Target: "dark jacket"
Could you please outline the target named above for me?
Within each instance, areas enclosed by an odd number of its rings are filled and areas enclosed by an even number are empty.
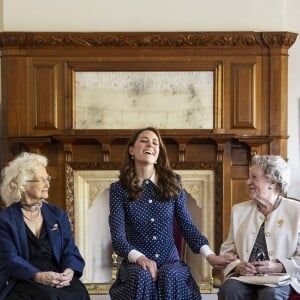
[[[41,271],[33,266],[28,260],[28,248],[25,223],[24,222],[21,208],[18,201],[0,212],[0,300],[5,299],[5,295],[13,288],[17,280],[31,280],[35,273]],[[77,247],[74,242],[70,224],[66,213],[61,209],[54,205],[43,203],[42,207],[42,211],[44,222],[56,262],[62,269],[69,268],[75,271],[74,276],[81,277],[85,263]]]

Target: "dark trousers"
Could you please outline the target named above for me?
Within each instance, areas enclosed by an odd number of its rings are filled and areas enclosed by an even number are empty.
[[[288,299],[293,290],[291,286],[287,285],[275,287],[271,287],[260,285],[246,284],[234,279],[227,279],[220,288],[218,295],[218,300],[281,300]]]

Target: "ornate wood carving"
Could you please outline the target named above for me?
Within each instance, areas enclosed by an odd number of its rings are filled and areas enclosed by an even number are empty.
[[[72,162],[68,164],[74,169],[77,170],[119,170],[121,166],[121,164],[120,163],[112,162],[103,162],[99,163],[89,162]]]
[[[179,162],[171,162],[171,165],[172,169],[177,170],[213,170],[215,165],[213,161],[195,161],[191,162],[183,161],[182,162],[178,161]]]
[[[72,229],[73,231],[74,227],[74,172],[72,167],[68,164],[66,164],[65,173],[66,196],[66,211],[68,214]]]
[[[4,32],[0,34],[0,48],[13,47],[31,48],[36,47],[135,47],[165,47],[169,48],[178,47],[213,47],[217,48],[230,47],[291,47],[296,40],[297,34],[289,32],[167,32],[153,33],[149,32],[125,33],[87,33],[71,32],[67,33],[51,32]]]

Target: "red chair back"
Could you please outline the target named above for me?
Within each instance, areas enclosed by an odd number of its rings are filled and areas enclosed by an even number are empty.
[[[179,253],[180,258],[183,260],[184,260],[185,250],[185,246],[186,244],[183,235],[181,234],[179,226],[176,220],[174,218],[173,227],[173,234],[174,236],[175,244]]]
[[[289,300],[300,300],[300,294],[297,294],[295,291],[294,293],[290,295]]]

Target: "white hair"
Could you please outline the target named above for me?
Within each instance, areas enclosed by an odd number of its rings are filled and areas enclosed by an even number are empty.
[[[13,160],[9,162],[7,166],[1,171],[2,178],[0,190],[1,196],[7,207],[13,203],[21,200],[22,194],[25,191],[24,186],[27,180],[32,180],[37,168],[41,166],[45,168],[48,164],[48,160],[45,156],[33,153],[24,152],[19,155]]]
[[[286,194],[290,183],[290,169],[287,163],[281,156],[277,155],[262,155],[264,156],[255,155],[252,159],[252,165],[256,165],[260,167],[261,167],[264,172],[266,177],[271,181],[277,183],[277,187],[280,194]]]

